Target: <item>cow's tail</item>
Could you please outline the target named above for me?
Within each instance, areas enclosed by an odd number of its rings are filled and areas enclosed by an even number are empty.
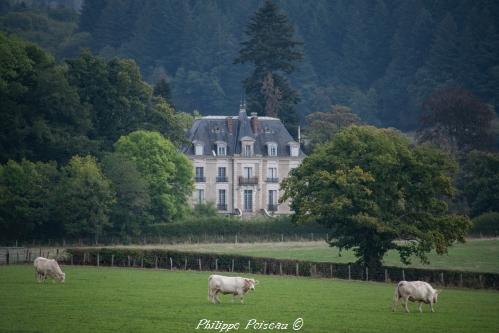
[[[212,294],[210,282],[211,282],[213,276],[211,274],[208,279],[208,301],[212,301]]]

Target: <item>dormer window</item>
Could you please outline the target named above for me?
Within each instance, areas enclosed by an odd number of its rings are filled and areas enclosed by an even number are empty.
[[[254,152],[254,144],[255,140],[253,138],[246,136],[241,139],[241,154],[246,157],[250,157],[253,156]]]
[[[226,156],[227,154],[227,146],[226,142],[218,141],[216,143],[216,149],[217,147],[216,153],[217,151],[217,156]]]
[[[299,144],[295,142],[291,142],[289,143],[290,151],[290,156],[293,157],[298,157],[299,155]]]
[[[243,145],[243,155],[247,157],[253,156],[252,155],[252,144],[247,143]]]
[[[267,150],[268,156],[277,156],[277,144],[273,142],[269,143],[267,143]]]
[[[193,142],[194,146],[194,151],[195,155],[200,156],[204,154],[204,146],[202,142],[198,141],[195,141]]]

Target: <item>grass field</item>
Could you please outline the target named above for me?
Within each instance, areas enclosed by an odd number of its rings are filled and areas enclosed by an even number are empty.
[[[284,332],[294,332],[290,326],[298,318],[303,318],[303,328],[299,331],[312,333],[327,332],[418,332],[499,332],[499,292],[450,289],[444,290],[439,299],[435,313],[430,313],[425,305],[423,314],[418,312],[416,304],[411,304],[411,314],[405,314],[400,309],[394,314],[389,309],[394,289],[394,285],[377,283],[289,277],[256,276],[260,283],[255,291],[247,296],[245,304],[231,303],[229,296],[222,296],[222,304],[214,305],[207,302],[207,278],[210,272],[172,272],[163,270],[80,267],[63,266],[67,279],[65,284],[49,283],[39,284],[35,282],[32,266],[24,265],[0,266],[0,332],[219,332],[215,330],[195,329],[200,319],[219,320],[228,323],[240,323],[239,331],[259,331],[252,328],[244,329],[249,319],[268,322],[272,321],[291,324]]]
[[[188,244],[162,245],[151,245],[145,247],[157,248],[161,247],[186,251],[221,253],[228,253],[284,259],[295,259],[316,261],[346,263],[357,261],[352,251],[343,251],[340,256],[338,249],[329,247],[323,240],[314,242],[286,242],[264,243],[238,243]],[[450,248],[448,254],[440,256],[435,253],[429,253],[430,265],[423,265],[415,258],[409,267],[426,268],[436,268],[469,271],[490,272],[499,273],[499,239],[485,239],[483,240],[469,240],[464,244],[456,244]],[[403,266],[396,251],[390,251],[385,258],[385,264],[392,266]]]

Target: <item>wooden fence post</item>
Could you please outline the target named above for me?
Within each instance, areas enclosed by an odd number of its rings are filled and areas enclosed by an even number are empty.
[[[331,263],[330,266],[330,277],[333,278],[333,268]]]
[[[402,269],[402,280],[405,281],[405,271],[406,270]]]
[[[386,268],[385,267],[384,274],[384,278],[385,282],[388,282],[388,272]]]
[[[216,258],[215,261],[215,271],[218,271],[218,258]]]
[[[284,274],[283,273],[282,268],[282,262],[279,262],[279,267],[280,275]]]
[[[128,267],[130,267],[131,261],[131,259],[129,255],[128,256]]]
[[[202,271],[202,267],[201,258],[198,258],[199,267],[199,271]]]
[[[285,241],[284,240],[283,234],[281,234],[281,242]]]
[[[248,260],[248,272],[251,273],[251,262],[252,261]]]
[[[235,237],[235,242],[237,245],[238,241],[238,235],[236,232]]]
[[[6,264],[9,265],[10,263],[10,254],[8,249],[7,248],[6,257]]]
[[[351,268],[349,263],[348,268],[348,280],[351,280]]]
[[[234,265],[235,263],[233,258],[232,261],[232,270],[230,271],[234,272]]]
[[[18,265],[19,261],[19,252],[20,251],[16,250],[16,262]]]
[[[158,258],[159,257],[155,256],[155,269],[158,269]]]
[[[296,275],[299,276],[299,263],[296,263]]]
[[[72,266],[73,264],[73,254],[71,254],[71,259],[70,260]]]
[[[173,270],[173,262],[172,257],[169,258],[170,262],[170,270]]]
[[[184,260],[184,270],[187,270],[187,257],[185,257]]]
[[[97,253],[97,258],[96,259],[97,263],[97,267],[101,266],[100,265],[100,255],[101,254]]]
[[[444,273],[442,272],[441,271],[440,276],[441,284],[444,285]]]
[[[460,284],[459,284],[461,288],[463,285],[463,277],[461,272],[460,274]]]
[[[144,266],[144,258],[142,255],[141,260],[141,268],[145,267]]]
[[[111,267],[115,266],[114,265],[114,254],[112,254],[111,257]]]

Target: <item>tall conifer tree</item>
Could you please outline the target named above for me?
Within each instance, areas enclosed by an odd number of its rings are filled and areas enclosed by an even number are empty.
[[[294,38],[294,29],[285,14],[281,14],[278,7],[271,1],[267,0],[251,19],[245,32],[249,39],[241,43],[242,47],[239,52],[239,56],[234,63],[252,63],[255,67],[251,76],[244,80],[244,83],[250,111],[265,115],[265,107],[267,103],[265,96],[262,92],[262,84],[269,73],[274,78],[274,88],[281,92],[281,98],[277,114],[292,134],[296,133],[298,119],[295,106],[300,100],[298,94],[290,85],[285,75],[294,72],[298,63],[303,59],[303,53],[297,48],[302,44]]]

